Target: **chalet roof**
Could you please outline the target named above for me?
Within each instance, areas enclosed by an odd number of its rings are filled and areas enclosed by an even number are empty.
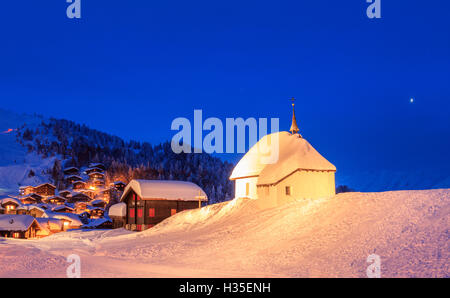
[[[125,185],[127,184],[121,181],[116,181],[115,180],[114,185],[119,185],[120,184]]]
[[[59,194],[65,193],[69,193],[70,195],[71,191],[66,189],[67,190],[63,190],[59,191]]]
[[[103,200],[99,199],[95,200],[94,200],[89,203],[92,205],[93,205],[101,203],[105,204],[107,203]]]
[[[70,213],[58,213],[54,212],[46,211],[43,216],[43,217],[50,218],[56,218],[70,221],[74,226],[79,226],[83,225],[83,224],[78,216],[78,215]]]
[[[7,203],[14,203],[19,206],[23,204],[18,199],[10,197],[8,197],[0,199],[0,205],[3,205]]]
[[[105,174],[102,172],[91,172],[87,174],[88,176],[95,175],[100,175],[104,176]]]
[[[63,170],[64,172],[74,170],[78,170],[76,171],[80,170],[76,167],[69,167],[67,168],[66,168]]]
[[[194,201],[198,201],[201,195],[201,201],[207,201],[206,193],[197,185],[191,182],[183,181],[161,180],[132,180],[126,187],[122,196],[121,201],[126,197],[128,193],[132,190],[140,197],[145,200],[146,199],[171,200]]]
[[[71,176],[67,176],[66,179],[75,178],[81,180],[83,180],[83,178],[78,175],[69,175]]]
[[[54,184],[48,183],[43,183],[41,184],[33,187],[35,188],[42,187],[40,186],[48,185],[53,188],[56,189],[56,186],[52,185]]]
[[[73,211],[74,209],[68,206],[64,205],[59,205],[61,206],[57,206],[52,209],[52,211],[56,211],[61,210],[68,209]]]
[[[19,189],[24,189],[29,188],[34,186],[26,185],[28,186],[20,186]]]
[[[55,218],[36,218],[36,220],[42,228],[43,227],[44,227],[49,230],[61,230],[63,227],[63,222],[61,219]]]
[[[26,231],[34,222],[39,226],[37,227],[41,228],[39,224],[35,219],[35,218],[29,215],[0,215],[0,231]]]
[[[112,222],[111,219],[107,218],[99,218],[97,219],[91,219],[89,223],[84,225],[83,227],[86,228],[94,228],[101,225],[102,224],[106,222]]]
[[[80,184],[78,183],[86,184],[86,182],[81,180],[76,180],[78,181],[75,181],[71,184]]]
[[[84,170],[85,173],[96,172],[100,172],[100,173],[104,171],[102,168],[95,167],[91,167]]]
[[[233,180],[248,177],[258,177],[258,185],[275,183],[299,169],[303,170],[336,171],[336,167],[333,165],[321,155],[310,145],[308,141],[297,134],[291,134],[288,132],[277,132],[264,137],[248,151],[235,167],[230,177]],[[268,157],[272,154],[275,157],[273,161]]]

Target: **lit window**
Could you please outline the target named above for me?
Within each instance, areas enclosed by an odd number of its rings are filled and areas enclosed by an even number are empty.
[[[134,208],[130,209],[129,210],[129,216],[133,218],[134,216],[135,218],[135,212]]]
[[[286,186],[285,191],[286,195],[290,196],[291,194],[291,186]]]
[[[177,210],[175,209],[171,209],[171,216],[176,214],[177,212]]]
[[[16,232],[13,234],[13,238],[20,238],[20,233]]]
[[[246,183],[246,196],[249,196],[249,187],[250,187],[249,183]]]
[[[155,208],[149,208],[149,217],[155,217]]]
[[[139,218],[142,218],[143,214],[143,209],[141,208],[139,208],[137,213]]]

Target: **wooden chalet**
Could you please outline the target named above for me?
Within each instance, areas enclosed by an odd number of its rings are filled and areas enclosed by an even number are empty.
[[[92,181],[91,184],[95,187],[103,187],[105,185],[105,181],[102,179],[96,179]]]
[[[54,196],[47,198],[46,202],[47,201],[50,204],[58,205],[62,205],[66,202],[66,198],[59,196]]]
[[[60,192],[59,190],[59,195],[65,198],[67,198],[71,193],[71,191],[69,190],[61,190]]]
[[[7,197],[9,198],[0,199],[0,206],[4,208],[4,214],[17,214],[17,210],[20,205],[21,207],[21,203],[19,200],[12,198]]]
[[[42,208],[37,206],[28,206],[27,211],[27,215],[30,215],[36,218],[39,218],[43,216],[45,212],[45,209]]]
[[[94,207],[90,206],[89,208],[90,218],[95,219],[96,219],[100,218],[104,216],[104,209],[99,207]]]
[[[90,163],[89,166],[89,168],[98,168],[104,171],[106,171],[106,167],[101,163]]]
[[[65,213],[73,213],[75,210],[72,208],[68,206],[64,205],[60,205],[55,207],[52,209],[52,212]]]
[[[75,204],[75,213],[80,215],[81,214],[82,214],[87,211],[88,206],[87,202],[78,202],[76,203]]]
[[[27,215],[0,215],[0,237],[15,238],[25,238],[25,239],[38,237],[39,231],[43,230],[34,217]]]
[[[65,175],[69,175],[67,176],[74,175],[79,175],[80,172],[78,168],[74,167],[71,167],[67,168],[63,170],[64,174]]]
[[[28,196],[20,198],[20,200],[22,203],[23,204],[37,204],[41,202],[39,201],[34,197],[29,195]]]
[[[44,183],[33,188],[33,192],[41,196],[45,196],[46,197],[50,196],[54,196],[55,194],[56,187],[53,185],[49,183]]]
[[[120,181],[115,181],[113,184],[116,190],[121,191],[123,192],[126,186],[126,184],[124,182]]]
[[[86,188],[86,182],[79,180],[72,182],[72,186],[74,190],[78,190]]]
[[[87,175],[89,175],[93,173],[103,173],[104,171],[103,169],[95,167],[91,167],[93,168],[89,168],[84,171]]]
[[[5,208],[3,208],[0,204],[0,215],[5,213]]]
[[[65,178],[65,179],[68,184],[72,184],[77,181],[81,181],[83,180],[82,177],[81,177],[77,175],[71,175]]]
[[[207,201],[207,197],[204,191],[194,183],[182,181],[144,180],[132,180],[125,189],[120,201],[126,204],[125,228],[140,231],[152,227],[156,224],[173,215],[184,210],[199,208],[202,201]]]
[[[82,193],[75,193],[70,197],[68,197],[68,203],[86,202],[92,201],[90,200],[92,199],[88,196]]]
[[[104,173],[98,172],[92,172],[88,174],[90,180],[100,179],[104,179],[105,175]]]
[[[91,198],[92,200],[95,197],[96,193],[94,190],[90,189],[82,189],[78,190],[78,192],[83,194]]]
[[[104,208],[106,206],[107,202],[103,200],[99,199],[92,201],[90,203],[91,206],[96,207]]]
[[[56,218],[36,218],[36,220],[39,224],[41,227],[45,228],[51,232],[49,233],[56,233],[64,231],[64,220],[63,220]]]
[[[32,186],[23,186],[19,187],[19,193],[21,196],[25,196],[30,194],[33,193],[34,189],[34,187]]]

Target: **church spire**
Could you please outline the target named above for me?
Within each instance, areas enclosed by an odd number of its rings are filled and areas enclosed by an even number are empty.
[[[299,132],[299,129],[297,125],[295,114],[295,108],[294,110],[295,102],[294,104],[295,98],[293,97],[291,98],[293,111],[292,118],[292,123],[290,129],[291,134],[295,134]]]

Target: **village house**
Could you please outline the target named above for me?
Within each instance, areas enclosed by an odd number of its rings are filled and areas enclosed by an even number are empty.
[[[77,181],[81,181],[83,180],[82,177],[81,177],[77,175],[71,175],[65,178],[65,179],[68,184],[72,184]]]
[[[290,132],[283,131],[266,135],[246,153],[233,170],[230,179],[235,181],[235,198],[257,199],[257,204],[262,208],[279,206],[289,202],[302,199],[327,198],[335,195],[335,177],[336,167],[329,162],[312,147],[307,140],[300,135],[295,116],[294,105],[293,106],[293,114]],[[272,162],[266,162],[267,153],[275,153],[278,157]]]
[[[72,186],[73,190],[78,190],[85,189],[86,187],[86,182],[79,180],[72,182]]]
[[[50,230],[50,234],[57,233],[64,231],[64,220],[59,219],[55,218],[36,218],[36,220],[41,227],[46,228],[49,232]]]
[[[71,191],[69,190],[61,190],[60,192],[59,190],[59,195],[65,198],[67,198],[71,193]]]
[[[102,170],[102,171],[106,171],[106,169],[105,165],[104,165],[101,163],[90,163],[89,166],[89,168],[98,168]]]
[[[45,197],[54,196],[55,194],[56,187],[52,184],[48,183],[44,183],[33,188],[33,192],[41,196]]]
[[[116,190],[123,192],[126,186],[126,184],[124,182],[120,181],[116,181],[113,183],[113,187],[114,186]]]
[[[24,204],[37,204],[41,202],[39,201],[34,197],[30,195],[27,195],[27,196],[20,198],[21,203]]]
[[[64,205],[60,205],[55,207],[52,209],[52,212],[65,213],[73,213],[75,210],[72,208],[68,206]]]
[[[34,217],[27,215],[13,215],[10,214],[6,215],[0,215],[0,237],[15,238],[24,238],[26,239],[39,237],[39,231],[43,230]]]
[[[89,168],[84,171],[85,173],[85,174],[89,175],[95,173],[103,173],[104,171],[103,169],[95,167],[91,168]]]
[[[47,203],[55,205],[62,205],[66,202],[66,198],[59,196],[53,196],[46,199],[46,201]]]
[[[148,180],[132,180],[125,189],[120,201],[126,204],[125,226],[127,229],[141,231],[152,227],[163,220],[175,214],[184,210],[199,208],[202,202],[207,201],[207,197],[204,191],[194,183],[182,181]]]
[[[34,187],[32,186],[23,186],[19,187],[19,193],[21,196],[25,196],[30,194],[33,193],[34,189]]]
[[[90,214],[90,218],[95,219],[96,219],[100,218],[104,216],[104,209],[99,207],[88,206],[89,214]]]
[[[74,167],[70,167],[63,170],[64,175],[69,175],[67,176],[74,175],[79,175],[79,171],[80,172],[78,168]]]
[[[8,197],[6,198],[0,199],[0,206],[4,208],[4,214],[17,214],[17,208],[23,204],[18,200],[14,198]]]
[[[31,206],[26,206],[27,212],[27,213],[25,214],[30,215],[36,218],[42,217],[45,211],[45,209],[39,207],[34,205],[29,205]]]
[[[85,194],[80,192],[81,193],[74,193],[70,196],[68,197],[67,202],[69,203],[86,202],[92,201],[91,200],[91,198]]]

